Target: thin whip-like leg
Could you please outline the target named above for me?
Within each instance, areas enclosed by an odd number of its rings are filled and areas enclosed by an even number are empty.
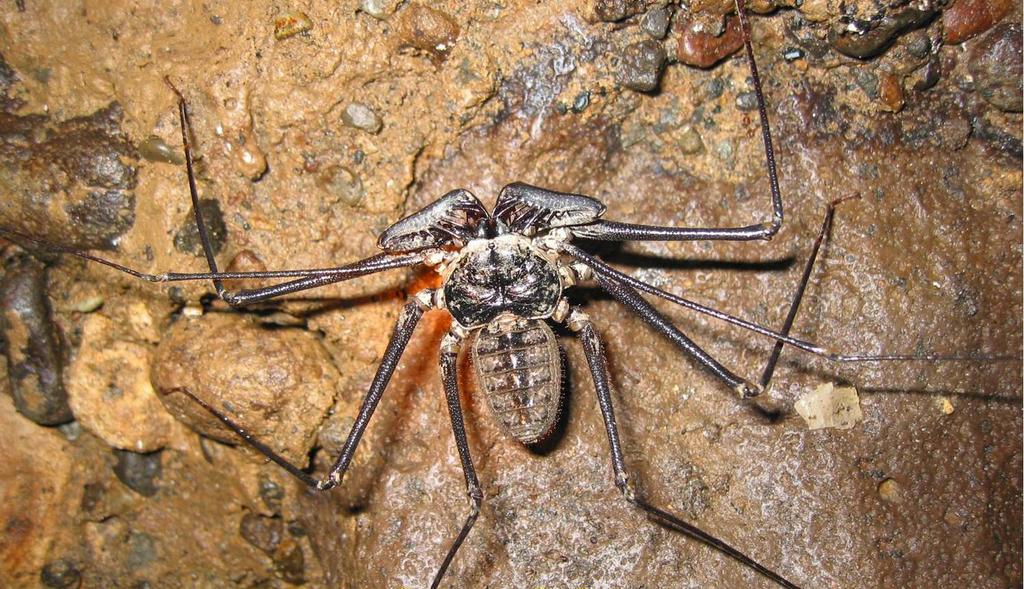
[[[763,575],[783,587],[791,589],[799,589],[795,585],[725,542],[678,517],[648,503],[629,482],[614,413],[606,359],[600,339],[588,317],[578,310],[574,310],[566,323],[580,337],[593,379],[609,442],[616,486],[628,501],[645,512],[649,517],[670,528],[704,543]]]
[[[309,274],[297,279],[281,284],[255,289],[249,289],[233,292],[226,290],[223,285],[223,277],[218,270],[208,230],[202,215],[194,169],[194,157],[191,144],[192,131],[186,103],[183,96],[167,79],[167,84],[178,97],[178,107],[190,197],[192,204],[200,240],[216,292],[221,299],[233,306],[241,306],[304,290],[315,288],[357,276],[388,269],[415,264],[422,261],[422,256],[417,254],[403,254],[399,255],[379,254],[347,267],[351,271],[347,273],[331,270]],[[123,272],[128,269],[119,267]]]
[[[761,239],[771,239],[779,231],[784,217],[783,206],[769,122],[759,74],[753,52],[745,7],[745,0],[735,0],[735,4],[751,78],[757,102],[770,189],[772,209],[772,221],[741,227],[719,228],[694,228],[653,226],[600,220],[588,225],[572,228],[574,235],[591,239],[614,241],[642,241],[646,240],[667,241],[707,240],[746,241]]]
[[[314,490],[321,491],[335,487],[340,483],[354,455],[357,446],[389,382],[419,320],[428,305],[430,290],[407,302],[403,308],[376,374],[364,399],[348,437],[339,456],[326,477],[320,480],[314,478],[248,433],[245,429],[198,397],[186,390],[184,392],[237,434],[246,442],[266,457],[280,466]]]
[[[948,354],[929,353],[921,354],[842,354],[832,351],[812,342],[788,336],[666,291],[632,277],[617,270],[595,257],[570,244],[561,244],[562,250],[589,269],[597,277],[626,285],[634,289],[654,295],[689,309],[786,344],[806,352],[820,356],[834,362],[939,361],[1020,361],[1020,356],[1008,355]]]
[[[442,342],[440,361],[441,375],[445,391],[454,436],[467,486],[467,494],[470,500],[470,510],[458,535],[451,545],[431,584],[431,589],[436,589],[440,584],[450,564],[478,518],[483,497],[471,458],[464,423],[458,386],[457,361],[461,341],[452,334],[448,334]]]
[[[805,266],[799,283],[782,328],[780,331],[781,335],[788,336],[797,314],[821,247],[830,230],[836,207],[840,203],[856,196],[833,200],[828,207],[820,230],[814,241],[811,253]],[[777,340],[763,371],[759,383],[761,389],[766,390],[770,382],[785,342]]]

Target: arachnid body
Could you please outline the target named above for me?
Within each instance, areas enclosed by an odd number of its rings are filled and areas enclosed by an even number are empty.
[[[794,583],[815,586],[1013,583],[1019,544],[1011,539],[1019,482],[1004,480],[1019,459],[1019,419],[994,402],[956,393],[1001,391],[994,376],[1003,367],[897,363],[889,370],[859,363],[852,372],[788,356],[781,386],[766,395],[787,410],[803,389],[839,377],[872,386],[921,389],[930,395],[864,394],[866,422],[852,432],[808,432],[794,415],[767,419],[741,400],[761,388],[734,374],[755,375],[773,341],[690,318],[672,305],[642,302],[635,280],[706,301],[778,333],[809,246],[825,206],[832,199],[860,191],[863,200],[840,209],[835,251],[811,283],[810,304],[793,330],[837,350],[1004,353],[1020,320],[998,314],[998,299],[1011,298],[983,287],[975,266],[1014,269],[1014,249],[996,244],[1018,221],[1005,216],[988,180],[974,182],[938,150],[911,144],[890,163],[869,153],[894,134],[887,126],[876,142],[849,131],[821,88],[775,85],[769,111],[781,127],[788,232],[770,246],[712,243],[627,245],[622,251],[593,241],[642,236],[604,217],[662,226],[725,227],[749,222],[748,235],[762,238],[774,220],[761,195],[768,191],[754,124],[730,128],[713,111],[733,112],[748,73],[740,60],[728,65],[736,81],[709,76],[698,85],[673,74],[661,95],[638,100],[645,141],[661,154],[678,152],[684,123],[704,135],[695,159],[711,159],[721,180],[675,155],[651,158],[622,119],[636,104],[603,111],[604,89],[533,82],[547,74],[585,76],[589,62],[572,62],[571,40],[591,52],[586,25],[557,13],[566,37],[536,51],[537,70],[502,67],[494,146],[474,135],[456,154],[424,152],[413,141],[424,129],[401,119],[417,91],[396,92],[336,64],[355,92],[313,89],[283,99],[269,83],[239,98],[224,88],[250,88],[235,72],[214,83],[214,100],[205,100],[203,85],[173,70],[170,76],[189,98],[206,167],[198,175],[204,197],[217,197],[230,227],[229,254],[250,248],[276,267],[334,264],[369,254],[378,235],[385,253],[342,269],[277,275],[310,285],[423,263],[441,271],[437,282],[409,289],[410,303],[377,302],[371,323],[345,302],[336,313],[294,313],[331,346],[335,362],[356,375],[346,382],[343,439],[330,450],[355,461],[339,492],[296,500],[306,510],[271,514],[306,526],[330,585],[423,587],[434,574],[467,508],[457,477],[473,455],[482,479],[467,470],[473,518],[481,516],[443,579],[450,586],[632,586],[659,581],[665,587],[767,585],[771,583],[713,550],[647,523],[616,492],[612,480],[634,501],[630,484]],[[339,126],[308,106],[312,93],[358,97],[371,96],[386,119],[382,136],[369,131],[328,147],[312,128]],[[194,223],[185,206],[161,218],[142,200],[139,217],[156,216],[125,237],[120,251],[137,268],[184,267],[190,258],[162,251],[174,222]],[[173,562],[151,523],[136,517],[165,496],[130,510],[100,500],[85,529],[102,529],[106,554],[139,543],[137,531],[158,537],[159,557]],[[451,104],[479,99],[473,33],[464,32],[450,60],[429,65],[458,78],[458,90],[418,112],[439,129]],[[261,49],[264,72],[294,71],[305,84],[332,70],[305,70],[302,37]],[[102,311],[118,318],[128,294],[182,303],[170,285],[117,285]],[[180,167],[153,163],[144,182],[159,184],[159,203],[182,202]],[[613,406],[623,432],[621,453],[609,477],[606,422]],[[237,517],[215,521],[184,508],[175,513],[193,529],[221,526],[236,538]],[[252,174],[242,156],[256,144],[274,147],[269,174]],[[365,426],[371,451],[385,466],[364,469],[348,433]],[[717,361],[680,361],[688,344],[669,324],[681,324]],[[239,411],[230,391],[210,408],[246,427],[259,409]],[[235,109],[252,101],[251,119],[220,134],[217,108]],[[415,184],[407,203],[387,208],[381,181]],[[362,282],[341,295],[390,292],[405,282],[400,275],[392,282]],[[370,425],[355,408],[369,385],[382,403]],[[214,454],[211,480],[231,479],[234,453]],[[517,442],[538,442],[554,426],[557,447],[534,455]],[[400,166],[373,150],[391,141],[412,156]],[[260,298],[225,282],[224,299],[239,305]],[[275,131],[267,104],[296,106]],[[165,95],[160,135],[172,143],[175,131]],[[707,93],[702,115],[672,99]],[[992,255],[977,264],[956,248],[957,240]],[[569,148],[545,142],[544,124],[557,127]],[[355,500],[337,498],[352,483],[371,490]],[[552,86],[565,89],[555,102],[533,111]],[[224,160],[242,160],[243,182],[223,168]],[[316,455],[323,475],[328,472],[326,434]],[[949,213],[956,190],[968,205],[962,216]],[[80,312],[66,296],[54,305],[64,316]],[[601,199],[513,184],[519,179]],[[358,225],[359,197],[377,207]],[[951,415],[933,408],[938,394],[956,406]],[[265,510],[244,501],[232,501],[233,513]],[[117,279],[62,263],[97,282]],[[986,558],[967,557],[987,543],[1000,545]],[[395,339],[382,327],[401,308]],[[482,165],[473,151],[508,153]],[[572,398],[563,400],[562,371],[570,372]],[[389,130],[415,126],[408,145]],[[458,448],[453,450],[445,406],[451,409]],[[228,159],[203,144],[230,143]],[[436,198],[456,186],[470,186],[488,207],[464,190]],[[94,503],[98,475],[83,480]],[[378,373],[395,373],[387,394]],[[981,224],[997,217],[1007,223],[989,231]],[[118,520],[131,522],[132,530],[115,535]],[[204,323],[175,313],[173,324]],[[370,482],[351,480],[362,470],[370,470]],[[501,38],[508,26],[499,23],[489,36]],[[333,150],[347,155],[341,162],[322,155]],[[567,359],[560,356],[555,340],[564,338]],[[409,345],[404,362],[394,351]],[[776,65],[773,82],[788,71]],[[461,424],[460,397],[469,418]],[[169,94],[162,85],[147,96]],[[299,57],[280,65],[287,51]]]

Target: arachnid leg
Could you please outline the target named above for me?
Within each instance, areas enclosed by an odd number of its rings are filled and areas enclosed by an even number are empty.
[[[725,542],[693,525],[647,502],[630,484],[623,455],[613,408],[610,381],[606,359],[600,339],[587,315],[579,310],[574,310],[567,321],[568,327],[580,337],[593,379],[609,442],[616,486],[630,503],[642,510],[652,519],[678,532],[700,541],[760,573],[783,587],[790,589],[799,589],[795,585]]]
[[[464,423],[458,386],[457,361],[461,340],[449,332],[442,341],[440,360],[441,375],[445,391],[452,429],[466,481],[467,495],[470,500],[470,510],[458,535],[451,545],[431,584],[431,589],[436,589],[440,584],[450,564],[478,518],[483,497],[470,454]]]
[[[202,215],[194,169],[194,156],[191,144],[192,130],[186,102],[183,96],[169,80],[164,78],[168,85],[178,97],[178,106],[190,196],[200,239],[206,260],[211,272],[215,275],[212,279],[218,296],[232,306],[241,306],[300,291],[311,289],[364,275],[391,269],[418,264],[423,261],[422,255],[414,253],[396,254],[379,254],[340,268],[329,269],[287,282],[262,288],[231,292],[224,288],[223,279],[219,274],[208,230]]]
[[[196,401],[260,453],[283,468],[315,491],[324,491],[339,485],[354,455],[357,446],[390,380],[420,318],[429,305],[433,291],[425,291],[405,303],[377,371],[340,454],[326,477],[319,481],[251,435],[243,428],[204,401],[187,391],[184,392]]]
[[[838,204],[853,198],[859,198],[859,194],[834,200],[830,202],[825,214],[820,230],[814,241],[811,252],[798,285],[782,328],[779,333],[788,337],[798,311],[821,247],[830,230],[835,211]],[[759,383],[761,390],[767,389],[772,377],[785,342],[781,340],[777,340],[775,345],[762,373]]]
[[[606,291],[692,357],[705,369],[724,382],[742,398],[749,398],[761,393],[756,386],[733,373],[701,348],[677,328],[663,315],[639,295],[637,291],[625,283],[617,281],[602,273],[596,273],[599,284]]]

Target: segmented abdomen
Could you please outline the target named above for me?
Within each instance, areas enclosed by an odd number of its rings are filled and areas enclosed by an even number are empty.
[[[473,358],[478,381],[488,400],[494,414],[510,434],[524,444],[534,444],[549,434],[557,420],[561,399],[561,364],[557,345],[553,331],[541,320],[533,320],[504,315],[495,319],[478,332],[473,348]]]

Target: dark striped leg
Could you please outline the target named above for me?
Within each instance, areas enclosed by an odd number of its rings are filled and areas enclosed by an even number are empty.
[[[822,244],[829,233],[834,216],[836,206],[842,202],[859,196],[855,195],[834,200],[829,204],[820,230],[813,244],[812,250],[795,293],[783,326],[779,333],[788,337],[798,311]],[[762,390],[767,389],[772,377],[784,345],[783,340],[777,340],[760,378],[759,385]]]
[[[201,399],[186,390],[185,393],[202,406],[243,439],[248,444],[314,490],[323,491],[339,485],[353,457],[358,444],[388,384],[421,316],[428,305],[425,301],[429,301],[430,291],[425,291],[405,304],[384,354],[380,365],[362,404],[340,455],[325,478],[320,480],[314,478],[263,443],[252,436],[243,428]]]
[[[756,386],[733,373],[698,346],[644,299],[639,294],[636,290],[623,282],[614,280],[607,274],[594,272],[601,287],[632,311],[695,359],[703,368],[724,382],[744,399],[758,395],[761,391]]]
[[[471,458],[464,423],[458,385],[457,360],[462,341],[449,333],[441,343],[440,367],[454,436],[466,482],[468,496],[470,500],[470,510],[458,535],[451,545],[431,584],[431,589],[437,589],[457,552],[470,532],[479,514],[483,497]]]
[[[710,240],[743,241],[772,238],[779,230],[783,222],[784,214],[770,127],[759,74],[753,52],[745,7],[745,0],[735,0],[735,6],[741,29],[741,34],[749,67],[752,84],[756,96],[770,190],[772,210],[772,221],[741,227],[715,228],[693,228],[652,226],[600,220],[586,226],[574,227],[571,231],[577,236],[592,239],[614,241],[639,241],[650,240],[665,241]]]
[[[318,274],[313,274],[284,283],[263,288],[242,290],[237,292],[231,292],[224,288],[221,276],[213,277],[213,283],[218,296],[232,306],[241,306],[296,292],[315,288],[355,277],[398,267],[413,265],[422,262],[422,256],[418,254],[380,254],[342,268],[328,270]],[[194,169],[194,156],[191,143],[192,131],[186,103],[182,94],[165,78],[168,85],[178,97],[178,107],[190,197],[204,254],[211,273],[219,274],[208,230],[202,214]]]
[[[580,337],[593,379],[609,442],[616,485],[628,502],[642,510],[652,519],[661,524],[696,540],[700,541],[761,574],[783,587],[790,589],[799,589],[795,585],[725,542],[689,523],[647,502],[630,484],[623,455],[613,408],[610,382],[606,359],[600,339],[589,318],[579,310],[574,310],[566,323]]]

